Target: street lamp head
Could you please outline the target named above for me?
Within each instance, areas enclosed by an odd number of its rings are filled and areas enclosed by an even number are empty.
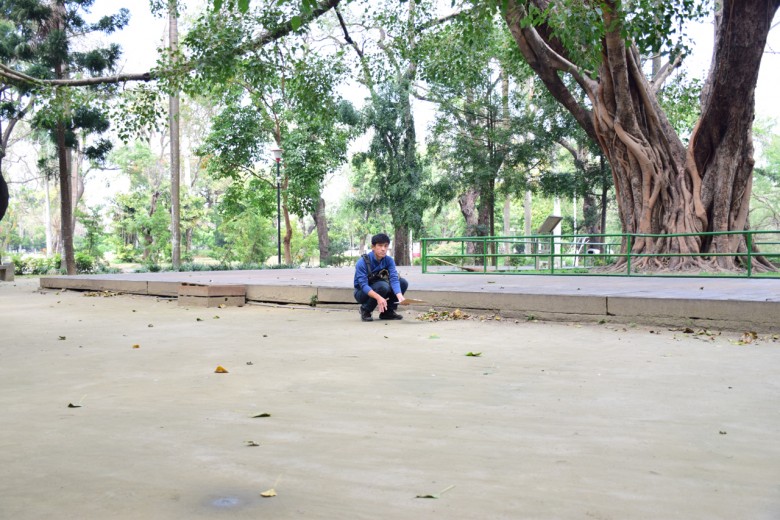
[[[271,150],[273,154],[274,158],[277,163],[281,161],[282,153],[283,150],[280,148],[275,148]]]

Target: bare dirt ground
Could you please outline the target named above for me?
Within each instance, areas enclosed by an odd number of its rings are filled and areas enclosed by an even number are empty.
[[[485,519],[775,519],[780,517],[780,341],[771,336],[743,337],[738,333],[711,334],[642,327],[501,321],[420,321],[408,313],[403,321],[362,323],[355,311],[261,306],[215,309],[179,308],[176,301],[138,296],[90,297],[78,292],[39,291],[35,278],[0,285],[0,519],[160,518]],[[260,494],[273,488],[277,496],[265,498]]]

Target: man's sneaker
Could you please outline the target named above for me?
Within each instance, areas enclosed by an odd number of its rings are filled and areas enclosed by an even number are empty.
[[[372,317],[371,312],[364,311],[362,308],[360,310],[361,320],[365,322],[369,322],[374,321]]]
[[[379,314],[379,318],[382,320],[401,320],[404,318],[399,314],[397,313],[393,310],[391,309]]]

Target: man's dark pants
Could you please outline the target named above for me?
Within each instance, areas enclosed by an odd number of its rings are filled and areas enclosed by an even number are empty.
[[[396,310],[398,305],[398,300],[396,294],[394,294],[389,283],[382,280],[380,280],[370,285],[374,291],[384,298],[388,299],[388,310]],[[354,290],[354,296],[357,302],[361,304],[361,309],[368,313],[373,312],[377,305],[377,301],[366,294],[360,289]],[[408,282],[403,278],[398,277],[401,289],[401,293],[404,295],[408,287]]]

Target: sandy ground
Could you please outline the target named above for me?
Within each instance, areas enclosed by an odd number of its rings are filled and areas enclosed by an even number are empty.
[[[404,321],[361,323],[356,311],[258,306],[217,309],[178,308],[176,301],[137,296],[89,297],[80,292],[37,291],[37,279],[0,283],[0,519],[187,519],[191,518],[456,519],[777,519],[780,515],[780,341],[766,335],[747,345],[737,345],[740,334],[698,335],[667,329],[503,321],[421,322],[408,313]],[[278,496],[263,499],[259,493],[274,488]],[[437,498],[416,498],[445,491]],[[214,373],[219,364],[230,373]]]

